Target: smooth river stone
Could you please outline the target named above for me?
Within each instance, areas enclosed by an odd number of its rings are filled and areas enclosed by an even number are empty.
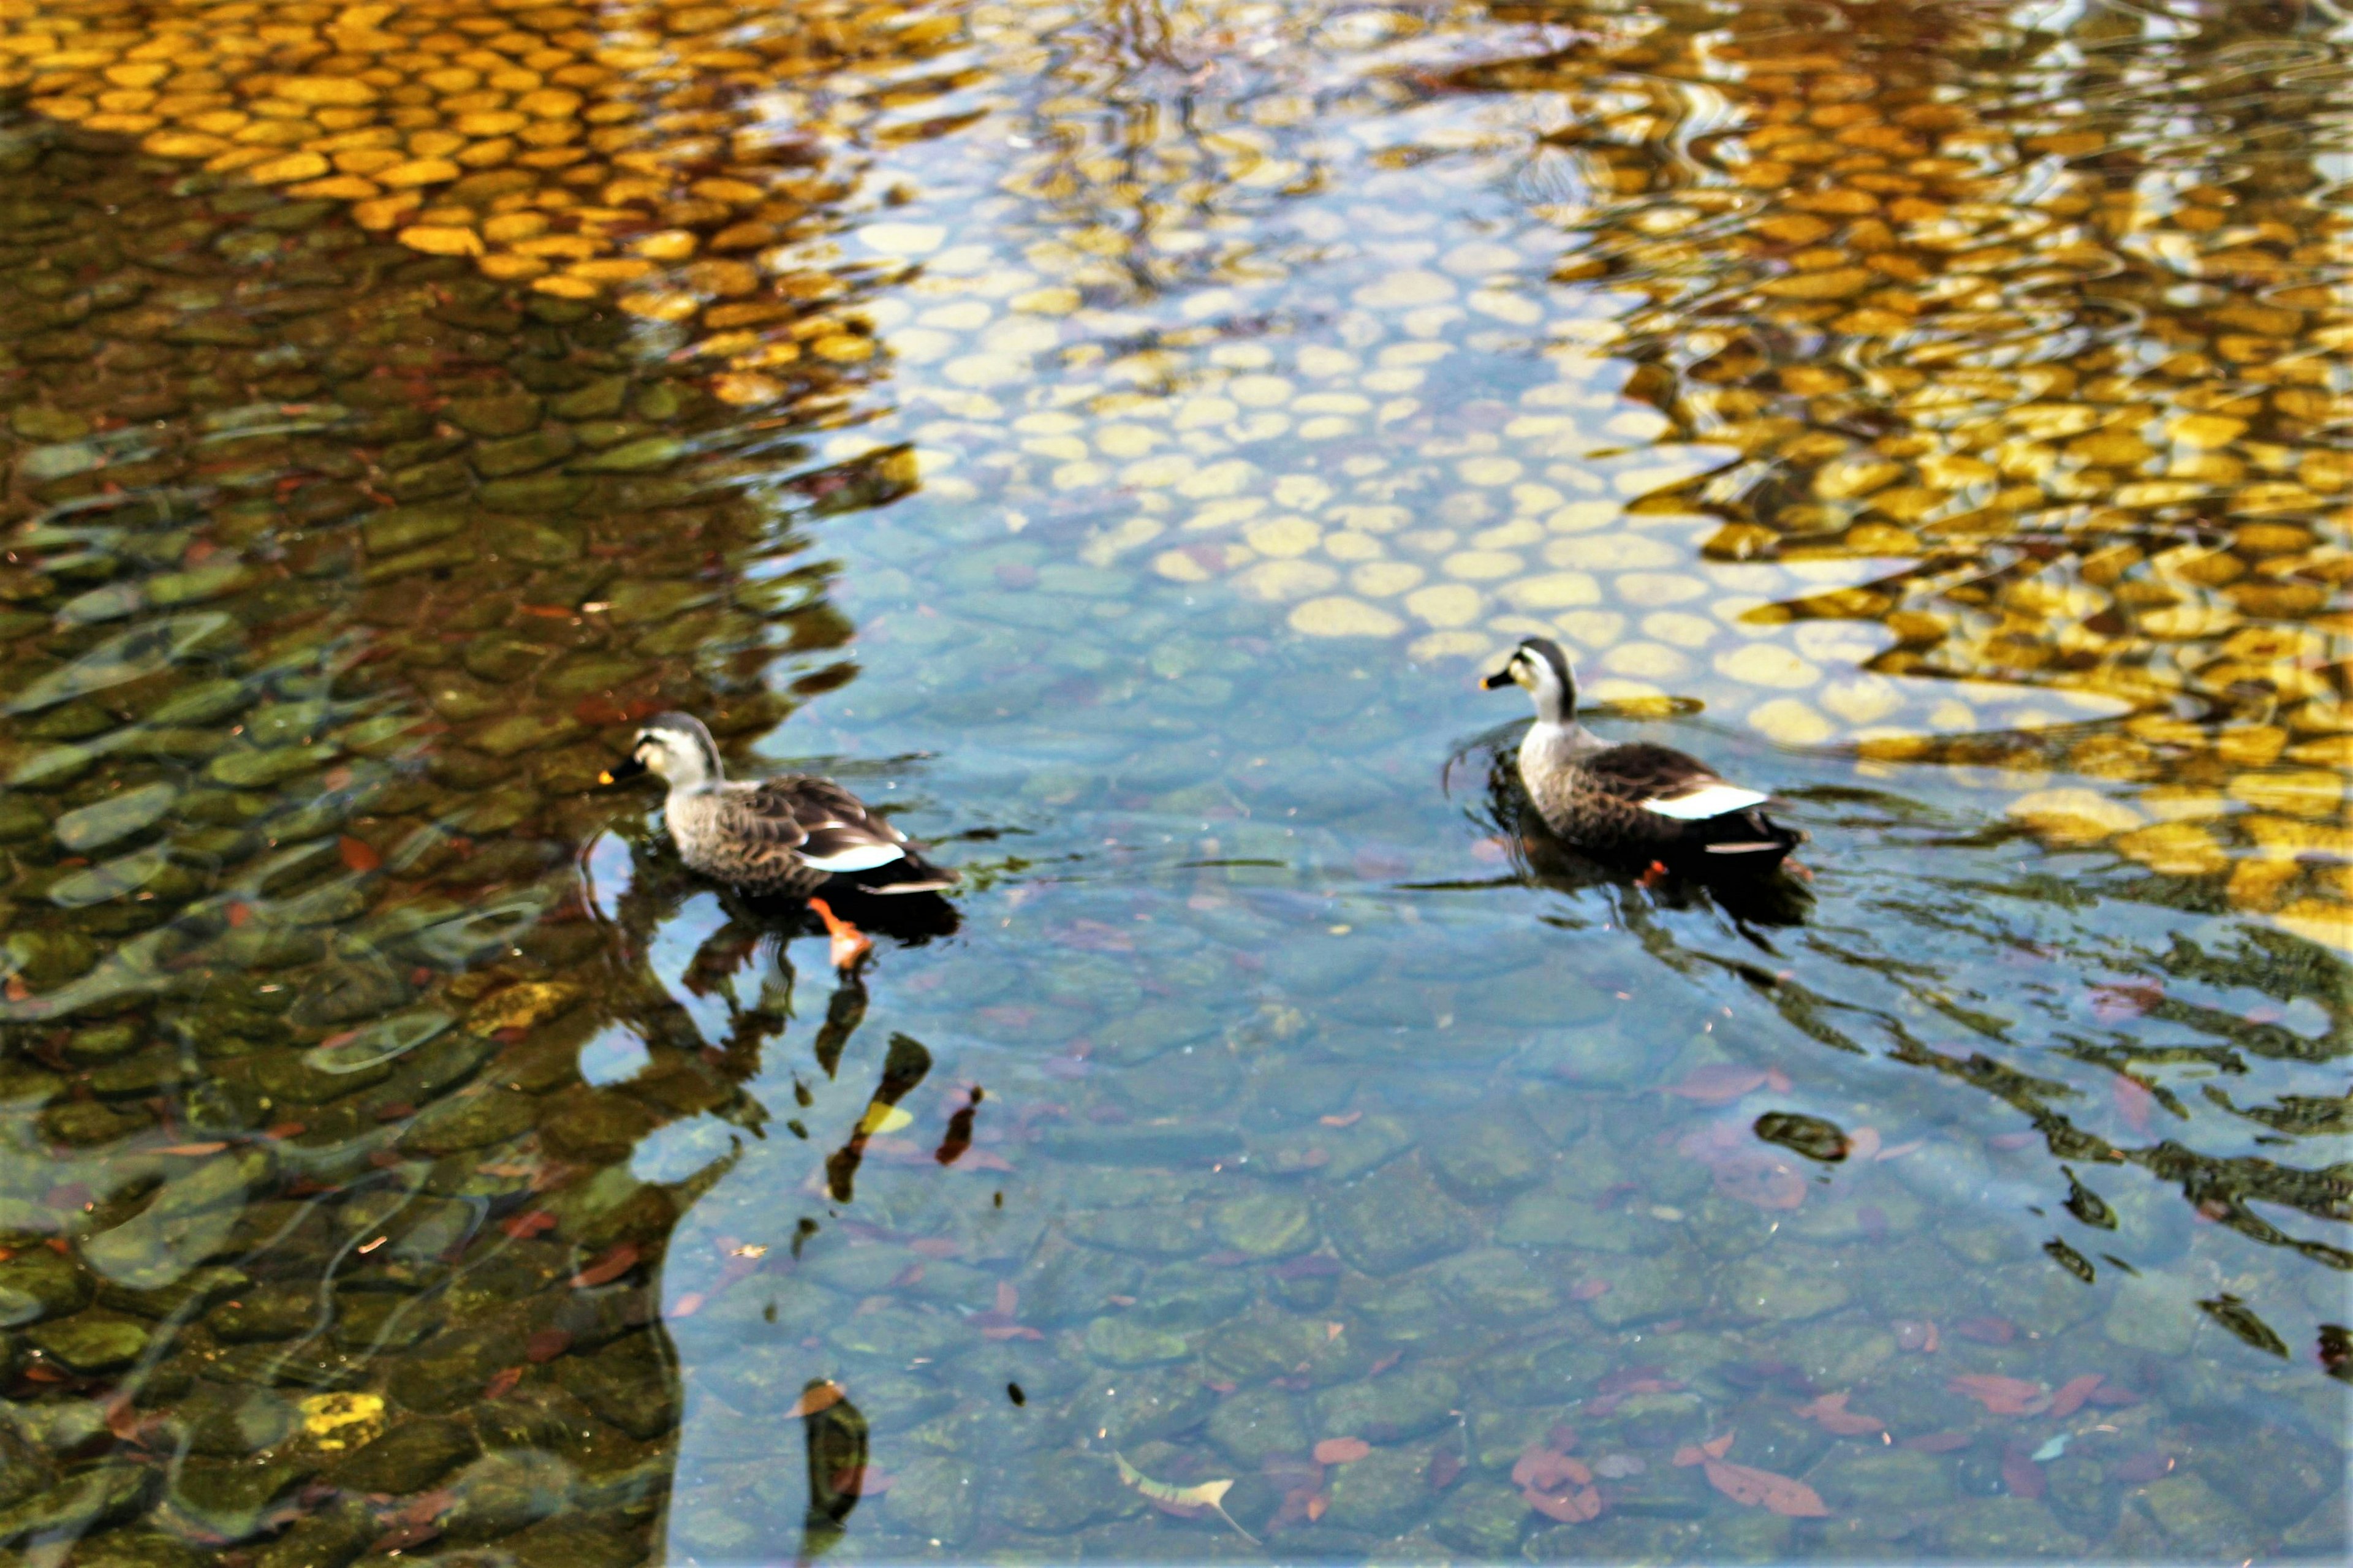
[[[1477,1217],[1439,1189],[1418,1157],[1409,1156],[1386,1165],[1351,1185],[1320,1194],[1316,1206],[1324,1229],[1344,1258],[1366,1273],[1388,1276],[1467,1245],[1478,1237]]]

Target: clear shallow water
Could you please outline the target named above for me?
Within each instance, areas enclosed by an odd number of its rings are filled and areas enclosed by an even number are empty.
[[[378,223],[401,186],[190,172],[206,104],[109,106],[45,78],[12,132],[10,661],[6,1531],[37,1560],[706,1561],[841,1557],[2229,1558],[2343,1554],[2343,1272],[2341,510],[2323,214],[2333,149],[2326,18],[1854,12],[963,14],[954,30],[839,32],[860,76],[712,7],[601,86],[452,10],[449,32],[509,61],[423,65],[349,22],[223,58],[339,80],[397,58],[457,159],[547,81],[636,110],[637,152],[749,129],[651,168],[583,133]],[[824,766],[967,869],[956,936],[884,951],[860,985],[679,870],[637,799],[591,788],[635,715],[678,705],[712,716],[748,767]],[[1691,889],[1588,883],[1498,828],[1485,775],[1517,702],[1472,689],[1496,648],[1539,626],[1574,646],[1615,734],[1666,739],[1788,798],[1814,877],[1745,923]],[[314,86],[240,89],[262,121],[380,112]],[[109,59],[172,35],[173,10],[91,42]],[[603,58],[538,12],[539,47]],[[754,284],[676,248],[758,258]]]

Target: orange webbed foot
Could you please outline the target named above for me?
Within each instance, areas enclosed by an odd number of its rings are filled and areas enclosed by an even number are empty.
[[[872,951],[872,942],[850,923],[839,918],[823,899],[812,897],[807,901],[810,908],[823,922],[829,937],[829,957],[834,967],[842,970],[851,970]]]
[[[1669,876],[1669,868],[1663,861],[1653,859],[1646,869],[1636,880],[1636,885],[1646,889],[1654,887]]]

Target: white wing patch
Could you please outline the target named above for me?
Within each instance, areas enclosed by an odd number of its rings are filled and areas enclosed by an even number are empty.
[[[1680,795],[1645,800],[1642,804],[1645,810],[1677,820],[1702,821],[1764,804],[1770,797],[1765,794],[1718,782]]]
[[[830,873],[840,874],[871,869],[903,858],[903,850],[896,845],[878,844],[861,844],[829,856],[822,857],[803,854],[801,858],[807,866]]]

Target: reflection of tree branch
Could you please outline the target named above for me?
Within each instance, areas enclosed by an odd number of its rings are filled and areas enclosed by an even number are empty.
[[[835,1202],[847,1203],[853,1197],[855,1173],[862,1159],[872,1124],[922,1081],[934,1064],[930,1052],[921,1043],[903,1034],[892,1035],[880,1081],[867,1109],[848,1142],[827,1160],[828,1189]]]

